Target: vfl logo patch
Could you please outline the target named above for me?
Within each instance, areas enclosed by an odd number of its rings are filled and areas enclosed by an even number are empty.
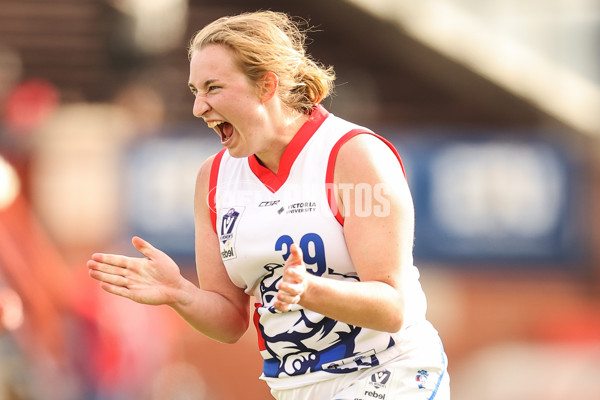
[[[234,208],[230,208],[227,212],[223,214],[221,221],[220,239],[221,245],[221,256],[224,261],[236,258],[235,245],[235,234],[237,225],[236,223],[244,209],[238,207],[238,211]]]
[[[233,237],[233,229],[238,218],[240,213],[233,208],[231,208],[223,217],[221,223],[221,237],[220,235],[221,242],[225,243],[225,242]]]
[[[371,379],[371,383],[376,387],[381,388],[379,387],[384,387],[388,381],[391,375],[391,372],[386,370],[382,370],[372,374]]]
[[[392,375],[391,371],[383,369],[372,374],[369,381],[366,381],[364,388],[362,393],[363,393],[365,399],[379,399],[384,400],[387,398],[391,385],[388,385]]]

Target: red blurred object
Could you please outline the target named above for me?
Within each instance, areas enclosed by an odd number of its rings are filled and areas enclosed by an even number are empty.
[[[42,124],[50,117],[59,104],[59,93],[55,86],[48,82],[40,79],[33,79],[23,82],[14,88],[12,92],[7,96],[4,109],[4,123],[12,130],[21,133],[29,133]]]

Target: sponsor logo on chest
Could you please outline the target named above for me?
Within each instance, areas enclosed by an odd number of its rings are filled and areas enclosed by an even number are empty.
[[[298,214],[310,212],[315,212],[317,209],[317,203],[313,201],[302,201],[300,202],[296,202],[288,205],[285,211],[286,214]]]
[[[277,214],[281,215],[294,214],[302,214],[314,212],[318,211],[318,202],[310,200],[306,200],[298,201],[299,200],[283,201],[278,199],[276,200],[270,200],[260,201],[257,206],[259,208],[267,208],[272,207],[276,209]]]

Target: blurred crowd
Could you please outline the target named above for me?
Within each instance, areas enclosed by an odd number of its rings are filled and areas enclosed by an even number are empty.
[[[122,166],[124,153],[129,143],[141,134],[152,135],[162,125],[161,99],[148,88],[135,86],[125,88],[109,103],[62,103],[59,88],[41,78],[24,79],[20,76],[17,53],[0,52],[0,109],[2,116],[0,137],[0,399],[82,400],[87,399],[191,399],[220,398],[219,393],[208,389],[196,365],[188,360],[182,331],[192,335],[167,309],[144,307],[106,294],[88,277],[85,262],[94,251],[127,247],[127,240],[122,241],[123,225]]]

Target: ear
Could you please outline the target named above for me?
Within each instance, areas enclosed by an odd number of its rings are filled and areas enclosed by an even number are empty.
[[[277,89],[279,84],[279,78],[274,72],[268,71],[264,75],[261,79],[259,86],[261,100],[263,103],[269,101],[277,93]]]

